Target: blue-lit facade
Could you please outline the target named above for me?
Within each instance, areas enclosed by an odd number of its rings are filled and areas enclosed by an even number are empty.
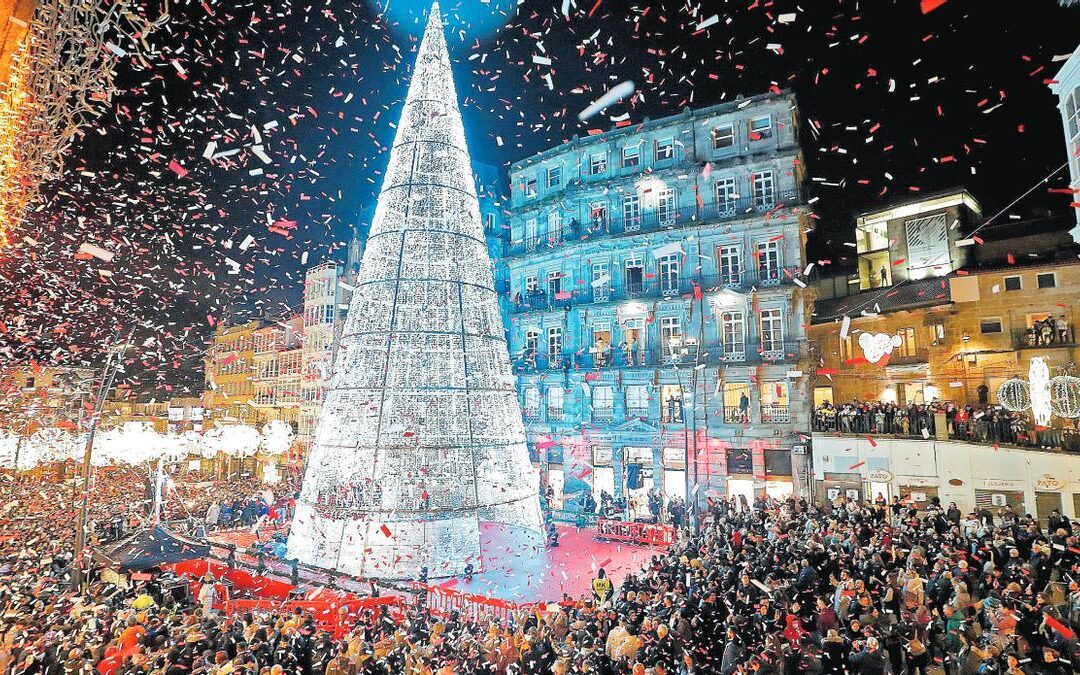
[[[805,483],[801,462],[799,430],[809,429],[805,328],[808,324],[813,298],[803,282],[807,218],[801,191],[803,168],[798,143],[798,117],[793,95],[784,93],[759,96],[581,138],[512,165],[508,230],[501,265],[509,279],[510,347],[534,458],[563,506],[572,510],[586,490],[641,502],[649,489],[702,502],[708,496],[761,493],[786,494]]]

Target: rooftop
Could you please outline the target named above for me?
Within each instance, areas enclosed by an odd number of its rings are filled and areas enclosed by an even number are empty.
[[[704,108],[692,109],[688,107],[681,113],[653,120],[646,118],[643,122],[614,129],[582,138],[575,135],[569,142],[559,145],[513,163],[510,171],[517,171],[565,153],[568,149],[585,147],[679,122],[700,119],[744,109],[751,106],[772,102],[787,101],[794,105],[795,97],[791,90],[784,89],[777,92],[769,92],[718,104]]]

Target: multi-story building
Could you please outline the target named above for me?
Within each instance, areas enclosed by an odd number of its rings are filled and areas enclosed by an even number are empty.
[[[220,324],[216,327],[205,360],[205,378],[204,407],[214,418],[215,423],[233,424],[237,423],[254,424],[258,422],[257,410],[252,404],[255,393],[254,378],[254,332],[264,325],[261,321],[254,320],[236,325]]]
[[[254,331],[253,344],[254,394],[251,404],[260,412],[259,423],[277,420],[286,421],[298,429],[302,397],[301,393],[302,347],[304,336],[304,318],[300,314],[283,321],[275,321]]]
[[[360,255],[361,249],[355,237],[354,246],[350,246],[350,261],[346,268],[333,262],[324,263],[310,269],[306,272],[303,299],[304,312],[302,317],[304,334],[300,357],[300,408],[298,435],[305,442],[312,440],[324,396],[332,370],[338,338],[347,312],[355,275],[345,271],[355,267],[351,260],[353,255]]]
[[[962,188],[902,201],[859,216],[856,223],[858,274],[820,281],[810,334],[817,365],[814,372],[814,402],[819,405],[824,402],[885,401],[904,405],[939,400],[974,406],[996,404],[999,385],[1014,376],[1026,377],[1032,356],[1043,356],[1052,371],[1063,369],[1078,358],[1075,328],[1080,267],[1073,244],[1057,219],[990,226],[981,225],[979,204]]]
[[[84,403],[91,398],[98,384],[96,371],[92,368],[30,365],[16,365],[0,369],[0,427],[18,435],[29,436],[39,429],[56,427],[74,430],[84,410]]]
[[[1080,190],[1080,47],[1079,45],[1062,66],[1050,83],[1051,90],[1058,98],[1058,105],[1062,120],[1065,137],[1065,148],[1070,174],[1070,187],[1074,190]],[[1080,207],[1074,207],[1077,225],[1070,232],[1075,241],[1080,242]]]
[[[803,280],[806,221],[801,193],[802,169],[795,97],[784,93],[761,95],[578,139],[511,165],[510,234],[503,259],[510,277],[511,312],[510,341],[529,438],[544,476],[570,508],[585,490],[639,499],[649,488],[703,503],[705,496],[788,494],[806,482],[802,467],[799,431],[808,428],[809,391],[802,367],[812,297]]]

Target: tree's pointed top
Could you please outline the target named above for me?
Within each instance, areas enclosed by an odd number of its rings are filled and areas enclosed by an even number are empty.
[[[440,8],[438,0],[434,0],[429,13],[428,22],[428,31],[434,26],[441,30],[443,27]]]

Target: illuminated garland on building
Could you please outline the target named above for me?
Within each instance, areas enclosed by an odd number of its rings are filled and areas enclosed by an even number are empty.
[[[107,104],[113,92],[113,79],[119,59],[141,58],[141,54],[151,52],[146,37],[168,20],[167,10],[154,22],[138,16],[135,4],[126,0],[111,3],[81,0],[42,0],[36,8],[23,41],[13,59],[11,70],[0,94],[0,245],[7,243],[8,234],[36,202],[41,183],[61,176],[63,154],[82,133],[85,127]]]

